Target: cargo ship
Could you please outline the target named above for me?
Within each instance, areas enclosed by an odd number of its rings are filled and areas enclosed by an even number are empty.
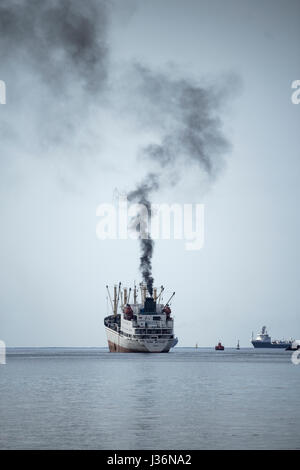
[[[113,296],[111,296],[108,286],[106,286],[112,311],[112,314],[105,317],[104,323],[110,352],[137,353],[166,353],[177,344],[178,340],[174,334],[174,319],[171,315],[171,310],[170,305],[175,293],[175,291],[165,304],[163,301],[164,286],[161,286],[159,293],[157,288],[153,288],[152,296],[148,293],[146,285],[140,283],[139,288],[135,285],[133,289],[133,298],[131,303],[131,298],[132,289],[122,288],[120,282],[118,288],[115,284]]]
[[[254,340],[253,335],[252,333],[252,340],[251,342],[255,349],[256,348],[285,348],[289,347],[292,343],[293,340],[274,340],[272,341],[270,336],[268,335],[267,331],[266,326],[262,326],[261,334],[260,332]]]

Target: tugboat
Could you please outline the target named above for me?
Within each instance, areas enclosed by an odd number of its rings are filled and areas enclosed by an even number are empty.
[[[217,345],[215,346],[215,350],[219,351],[223,351],[224,350],[224,346],[222,345],[220,341],[219,341]]]
[[[112,309],[112,314],[104,318],[104,323],[110,352],[133,353],[166,353],[177,344],[178,340],[174,334],[174,319],[171,315],[170,303],[176,292],[174,292],[166,304],[162,302],[163,286],[158,294],[157,288],[153,288],[153,292],[147,292],[147,288],[145,284],[140,283],[140,301],[138,301],[138,290],[136,285],[134,285],[133,294],[133,302],[130,301],[131,289],[121,288],[121,282],[118,287],[114,285],[114,295],[112,300],[108,286],[107,285],[108,296]]]

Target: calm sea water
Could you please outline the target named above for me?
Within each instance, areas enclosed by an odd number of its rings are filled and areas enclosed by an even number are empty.
[[[0,367],[0,449],[7,449],[300,449],[300,365],[296,366],[290,362],[291,352],[277,350],[229,349],[222,352],[207,349],[177,348],[168,354],[113,354],[104,349],[87,349],[49,348],[43,349],[11,349],[6,364]]]

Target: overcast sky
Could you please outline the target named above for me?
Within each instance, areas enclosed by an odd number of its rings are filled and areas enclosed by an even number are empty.
[[[292,81],[300,79],[299,30],[300,4],[298,0],[154,0],[150,2],[130,0],[60,2],[47,0],[43,2],[2,1],[0,7],[0,79],[7,83],[7,105],[0,105],[1,164],[0,181],[0,337],[9,346],[106,346],[103,318],[107,314],[106,285],[121,281],[127,286],[139,279],[139,244],[133,240],[99,240],[96,236],[96,210],[99,204],[113,202],[116,187],[119,191],[131,191],[156,164],[139,157],[141,147],[159,141],[173,115],[173,108],[168,108],[175,83],[188,83],[211,92],[210,108],[222,125],[218,130],[227,142],[222,152],[209,154],[219,169],[212,177],[193,164],[179,165],[176,174],[167,167],[161,170],[164,184],[153,196],[154,202],[205,203],[205,245],[200,251],[186,251],[182,240],[156,241],[153,259],[153,274],[157,285],[164,284],[168,292],[177,291],[172,305],[179,346],[214,346],[219,339],[227,346],[234,346],[239,338],[242,347],[250,346],[251,334],[267,324],[272,338],[300,337],[299,308],[300,255],[299,250],[300,151],[299,146],[300,106],[291,103]],[[155,78],[155,85],[163,90],[162,100],[152,97],[147,76],[139,74],[140,66]],[[179,180],[177,185],[167,183],[174,177]]]

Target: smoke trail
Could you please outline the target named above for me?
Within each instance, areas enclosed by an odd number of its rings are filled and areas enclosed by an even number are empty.
[[[67,0],[48,0],[44,2],[37,0],[2,0],[0,6],[0,25],[1,35],[0,52],[2,62],[9,65],[11,90],[14,82],[17,96],[24,70],[35,85],[38,81],[39,89],[28,98],[24,92],[26,126],[31,119],[33,140],[40,138],[44,144],[45,137],[55,145],[70,141],[68,134],[79,135],[75,131],[83,124],[85,110],[99,98],[99,94],[106,90],[109,67],[107,39],[107,22],[108,10],[106,0],[90,0],[86,2]],[[140,153],[155,169],[152,173],[148,173],[142,183],[129,195],[129,199],[148,207],[150,218],[151,194],[160,187],[164,169],[177,171],[179,180],[180,166],[192,165],[214,178],[222,164],[222,158],[229,145],[222,132],[222,124],[218,114],[223,90],[201,87],[187,79],[176,79],[172,73],[156,73],[138,64],[132,68],[136,86],[135,95],[139,101],[140,111],[136,117],[142,121],[147,116],[149,128],[157,133],[158,139],[145,146]],[[152,259],[154,244],[150,236],[147,222],[140,217],[141,248],[140,269],[144,280],[147,284],[149,293],[152,293],[153,280],[152,271]],[[13,129],[22,134],[23,125],[16,126],[15,121],[8,125],[5,121],[3,129]],[[29,140],[27,127],[23,132],[26,145]],[[17,103],[15,115],[20,117],[20,105]]]
[[[135,69],[138,77],[138,87],[150,109],[153,126],[157,123],[157,129],[160,135],[159,142],[151,143],[142,149],[142,155],[149,160],[158,164],[158,169],[168,168],[178,168],[180,164],[195,164],[198,170],[205,172],[212,179],[216,176],[222,165],[224,154],[230,149],[230,145],[223,133],[220,111],[224,103],[239,85],[238,77],[230,76],[227,80],[223,77],[222,86],[200,86],[189,79],[172,79],[172,74],[167,75],[162,73],[158,74],[138,64]]]
[[[29,67],[33,69],[35,73],[40,74],[46,85],[55,87],[56,93],[65,88],[73,81],[79,80],[88,90],[98,91],[106,77],[107,63],[107,50],[106,37],[107,21],[106,2],[102,0],[91,0],[87,2],[76,2],[69,0],[48,0],[44,2],[37,0],[20,1],[16,0],[2,0],[0,5],[1,55],[2,60],[12,60],[16,62],[18,58]]]
[[[143,98],[142,104],[146,114],[147,126],[159,132],[160,137],[159,142],[152,142],[141,149],[140,155],[146,159],[157,165],[157,171],[146,175],[143,183],[139,185],[137,189],[129,194],[129,200],[134,199],[147,206],[151,219],[150,202],[151,193],[159,189],[164,170],[171,170],[176,172],[178,181],[180,177],[180,167],[184,171],[187,165],[194,167],[197,171],[204,172],[210,179],[214,179],[223,163],[224,154],[229,150],[230,146],[222,131],[222,122],[219,115],[219,110],[225,98],[228,98],[230,89],[226,89],[227,82],[223,88],[201,87],[186,79],[173,79],[164,74],[157,74],[138,64],[135,68],[139,91]],[[152,273],[152,259],[154,243],[149,234],[140,230],[141,258],[140,268],[150,294],[152,295],[153,278]],[[236,77],[230,77],[232,85],[236,88],[238,81]],[[141,113],[138,118],[143,118]]]
[[[1,33],[0,50],[2,69],[2,77],[8,85],[10,99],[8,112],[0,118],[0,135],[5,139],[9,132],[16,133],[19,141],[23,140],[23,148],[28,146],[30,155],[37,151],[39,155],[45,155],[44,148],[61,150],[64,156],[71,155],[70,146],[74,147],[74,155],[81,144],[87,146],[91,144],[88,138],[90,118],[89,111],[100,113],[107,95],[109,66],[109,50],[107,44],[108,10],[106,0],[90,0],[86,2],[67,0],[0,0],[0,29]],[[25,126],[21,118],[26,115]]]
[[[149,199],[149,194],[153,191],[159,189],[158,180],[158,174],[149,173],[144,181],[138,185],[138,187],[127,195],[128,201],[133,201],[144,206],[147,210],[147,214],[138,213],[132,222],[139,231],[141,252],[140,261],[140,269],[143,279],[147,286],[148,292],[152,297],[153,289],[152,263],[152,259],[154,244],[149,232],[149,217],[151,220],[151,203]]]

